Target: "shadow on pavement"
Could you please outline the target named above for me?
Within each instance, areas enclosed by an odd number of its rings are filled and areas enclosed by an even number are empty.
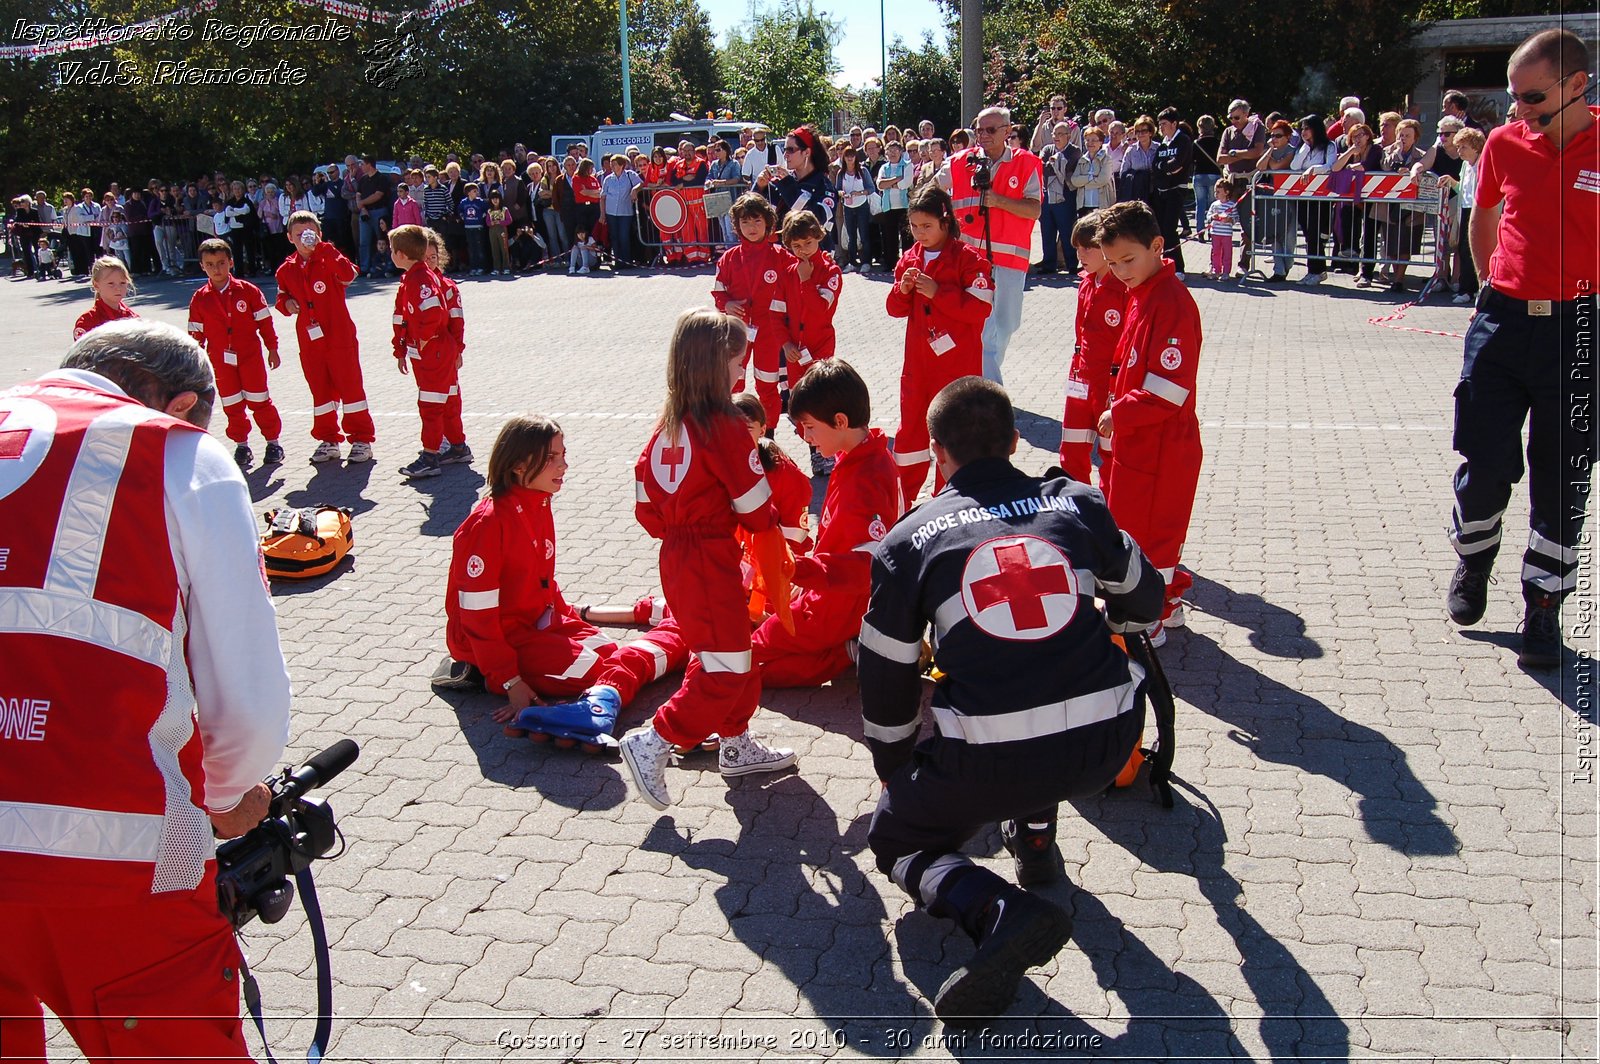
[[[1298,614],[1270,602],[1255,593],[1236,592],[1225,585],[1194,573],[1192,589],[1184,596],[1201,612],[1215,616],[1250,631],[1249,642],[1254,648],[1276,657],[1304,660],[1322,658],[1324,651],[1320,644],[1306,635],[1305,623]]]
[[[1551,669],[1531,669],[1518,666],[1521,671],[1558,699],[1571,711],[1587,719],[1591,719],[1600,685],[1593,659],[1581,659],[1570,646],[1563,646],[1561,665]],[[1520,650],[1522,641],[1519,633],[1476,630],[1461,630],[1460,636],[1471,641],[1491,644],[1501,648],[1513,656]]]
[[[1076,803],[1084,821],[1158,872],[1192,876],[1237,950],[1240,970],[1260,1011],[1259,1034],[1270,1059],[1348,1059],[1349,1030],[1309,972],[1245,907],[1242,884],[1225,868],[1226,829],[1216,808],[1190,785],[1174,778],[1175,788],[1194,797],[1195,805],[1178,796],[1173,809],[1165,811],[1139,800],[1131,807],[1121,793]],[[1118,995],[1130,1016],[1128,1033],[1108,1045],[1117,1055],[1179,1059],[1240,1058],[1245,1055],[1231,1031],[1231,1019],[1207,993],[1188,977],[1172,971],[1086,892],[1076,891],[1075,943],[1089,955],[1102,986]],[[1234,958],[1220,955],[1215,962],[1232,965]]]
[[[303,488],[285,494],[285,502],[292,507],[328,505],[349,508],[355,516],[367,512],[377,505],[362,495],[378,462],[374,461],[361,463],[328,462],[315,465],[313,474]],[[358,543],[360,538],[360,530],[358,526],[354,532]]]
[[[1018,407],[1014,410],[1016,428],[1023,441],[1052,455],[1058,454],[1060,448],[1062,431],[1059,416],[1046,416]]]
[[[1168,650],[1162,659],[1179,699],[1233,727],[1229,737],[1249,749],[1260,761],[1278,763],[1327,777],[1359,795],[1359,814],[1369,839],[1411,856],[1457,854],[1461,844],[1453,830],[1437,815],[1437,800],[1410,769],[1405,751],[1377,730],[1346,719],[1315,698],[1291,688],[1234,659],[1205,635],[1188,628],[1171,633],[1168,646],[1181,652],[1181,657]],[[1185,743],[1182,706],[1177,717],[1179,749]]]
[[[429,497],[424,507],[427,516],[419,529],[422,535],[432,537],[450,537],[480,499],[480,490],[486,483],[485,476],[469,467],[446,467],[441,476],[414,481],[411,486],[421,495]]]
[[[847,1030],[851,1047],[867,1055],[899,1058],[904,1050],[886,1045],[878,1017],[910,1017],[927,1011],[906,986],[888,973],[889,947],[882,930],[887,914],[876,883],[861,871],[854,858],[864,850],[868,817],[858,817],[841,835],[836,811],[799,774],[771,777],[749,777],[727,782],[727,800],[739,823],[738,838],[695,838],[679,830],[671,815],[662,815],[643,842],[642,849],[669,855],[722,881],[714,894],[734,936],[797,988],[801,1000],[827,1027]],[[714,777],[700,781],[699,786],[716,786]],[[895,1020],[891,1026],[910,1026],[910,1021]]]
[[[463,735],[476,756],[485,779],[513,789],[528,788],[561,807],[583,812],[616,808],[628,798],[617,758],[611,753],[590,754],[503,735],[502,726],[490,717],[493,710],[505,704],[505,698],[482,692],[432,690],[433,697],[449,705],[455,712]]]

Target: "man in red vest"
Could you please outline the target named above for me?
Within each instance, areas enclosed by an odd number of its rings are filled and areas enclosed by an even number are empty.
[[[89,1059],[249,1060],[239,1017],[240,955],[229,922],[219,911],[213,836],[237,837],[264,818],[271,795],[259,781],[281,758],[288,730],[289,689],[245,481],[223,445],[204,432],[216,397],[212,371],[200,346],[171,325],[143,320],[113,323],[84,336],[68,353],[61,370],[0,394],[0,662],[0,997],[0,1042],[8,1056],[45,1056],[41,1003],[49,1005]]]
[[[939,175],[940,185],[950,191],[963,238],[993,263],[994,307],[983,329],[983,368],[985,378],[1002,384],[1001,369],[1009,340],[1020,324],[1023,293],[1031,254],[1033,231],[1043,209],[1042,165],[1038,157],[1026,150],[1009,148],[1007,142],[1013,128],[1008,108],[993,106],[979,113],[974,126],[976,146],[958,153],[946,161]],[[991,186],[985,191],[975,188],[974,175],[987,171]]]

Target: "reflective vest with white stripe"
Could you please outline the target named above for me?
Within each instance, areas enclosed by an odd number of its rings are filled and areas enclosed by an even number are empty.
[[[982,254],[992,252],[991,263],[997,267],[1026,271],[1029,267],[1034,221],[997,208],[988,211],[989,241],[986,249],[984,219],[979,209],[979,198],[971,183],[972,170],[968,163],[980,148],[971,148],[958,153],[950,161],[951,195],[963,238]],[[1021,198],[1031,178],[1042,174],[1042,165],[1033,153],[1013,150],[1008,161],[991,164],[993,193],[1014,199]]]
[[[164,452],[169,432],[199,430],[136,402],[74,381],[46,380],[0,392],[0,896],[16,901],[81,903],[195,889],[215,848],[204,810],[202,754],[184,649],[184,621],[163,506]]]

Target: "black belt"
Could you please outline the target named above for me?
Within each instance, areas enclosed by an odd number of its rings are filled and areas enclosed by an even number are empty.
[[[1565,301],[1543,300],[1524,300],[1511,297],[1485,284],[1480,290],[1479,309],[1490,309],[1532,317],[1550,317],[1563,316],[1574,313],[1584,300],[1578,299]]]

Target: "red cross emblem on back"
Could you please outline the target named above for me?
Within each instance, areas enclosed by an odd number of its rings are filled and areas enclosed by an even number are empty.
[[[979,546],[969,558],[963,574],[962,596],[969,617],[986,634],[1008,640],[1038,641],[1059,632],[1074,617],[1078,604],[1077,579],[1067,558],[1056,545],[1034,536],[1017,536],[991,540]]]
[[[692,458],[692,448],[687,431],[680,428],[678,439],[658,435],[650,450],[650,464],[653,477],[658,485],[669,494],[675,494],[682,483]]]
[[[0,459],[21,459],[27,442],[33,431],[31,428],[19,428],[5,429],[5,422],[11,415],[11,411],[0,411]]]

